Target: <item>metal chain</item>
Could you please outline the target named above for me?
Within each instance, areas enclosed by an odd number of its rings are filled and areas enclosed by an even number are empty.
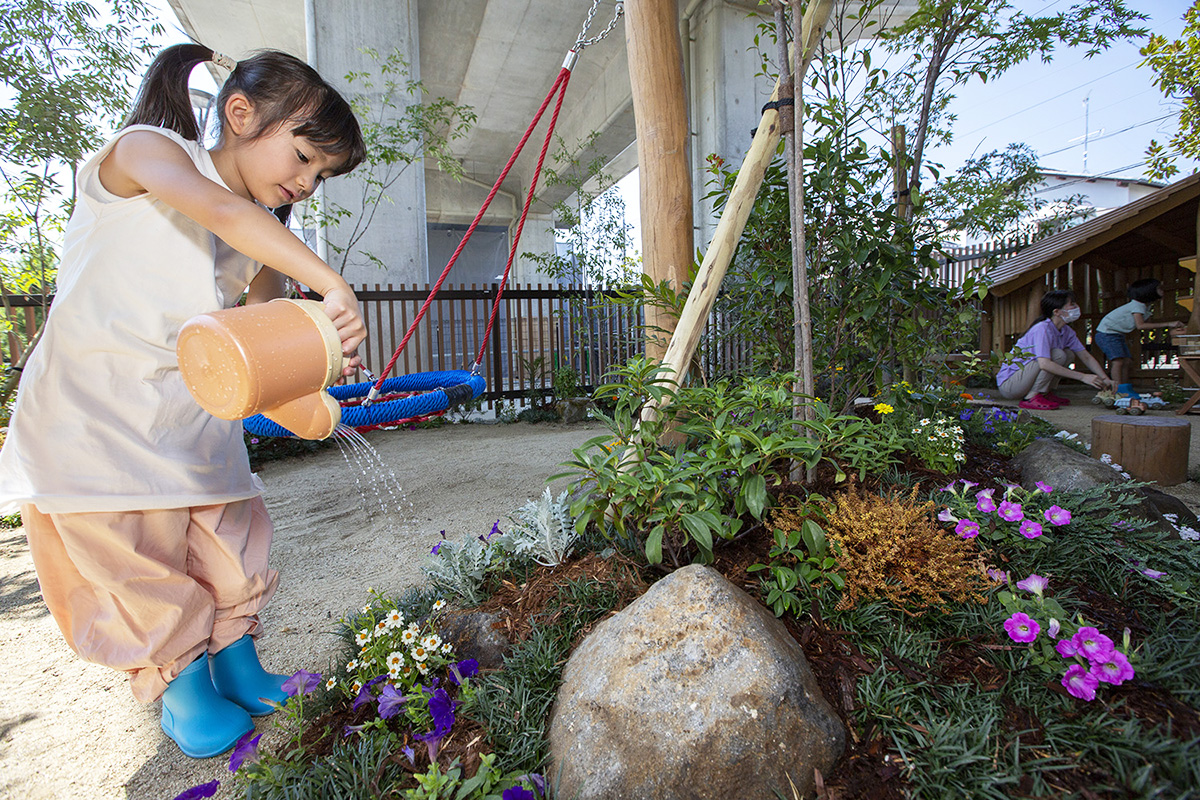
[[[598,42],[605,38],[615,27],[618,21],[623,15],[623,2],[618,1],[615,6],[615,15],[604,30],[596,36],[589,38],[585,35],[591,26],[599,6],[601,0],[593,0],[592,4],[580,34],[573,49],[577,52],[585,47]]]

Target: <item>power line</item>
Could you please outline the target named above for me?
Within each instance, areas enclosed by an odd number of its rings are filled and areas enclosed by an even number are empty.
[[[1090,136],[1086,139],[1088,143],[1097,141],[1111,137],[1143,126],[1161,121],[1172,117],[1174,114],[1167,114],[1160,117],[1138,123],[1116,131],[1095,136]],[[1085,142],[1079,142],[1057,150],[1039,154],[1039,158],[1053,155],[1085,145]]]
[[[959,135],[966,136],[985,129],[1049,102],[1060,98],[1083,87],[1101,80],[1126,69],[1136,66],[1137,61],[1116,69],[1110,72],[1077,85],[1058,94],[995,120]]]

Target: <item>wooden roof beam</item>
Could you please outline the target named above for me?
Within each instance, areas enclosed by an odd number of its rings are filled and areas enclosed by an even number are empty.
[[[1189,255],[1193,253],[1195,249],[1194,242],[1152,223],[1147,223],[1133,233],[1138,236],[1152,242],[1163,246],[1171,250],[1178,256]]]

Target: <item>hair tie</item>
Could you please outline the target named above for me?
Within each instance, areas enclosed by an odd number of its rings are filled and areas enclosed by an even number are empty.
[[[231,72],[235,70],[237,63],[234,59],[224,54],[214,51],[209,61]]]

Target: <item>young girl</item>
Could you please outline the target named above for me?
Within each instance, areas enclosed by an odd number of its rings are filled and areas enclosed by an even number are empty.
[[[43,596],[70,647],[83,658],[127,672],[135,698],[148,703],[162,697],[162,728],[189,757],[210,757],[228,749],[283,697],[283,677],[262,670],[252,637],[260,632],[258,614],[275,591],[278,575],[267,566],[272,527],[243,443],[241,424],[212,418],[191,399],[178,371],[175,344],[180,325],[195,315],[235,305],[246,291],[247,303],[281,296],[285,274],[320,293],[347,355],[353,353],[366,334],[354,293],[340,276],[317,257],[267,209],[281,211],[311,195],[323,179],[352,170],[365,157],[361,132],[348,104],[306,64],[281,52],[263,52],[238,64],[198,44],[164,49],[150,68],[125,128],[77,173],[78,201],[66,233],[55,297],[39,346],[27,363],[0,464],[0,503],[20,509]],[[217,100],[220,140],[206,152],[190,106],[186,82],[192,67],[210,60],[232,71]]]
[[[1182,328],[1185,323],[1178,321],[1148,322],[1151,313],[1150,304],[1164,296],[1161,281],[1151,278],[1137,280],[1126,290],[1130,301],[1105,315],[1097,328],[1094,341],[1108,359],[1118,394],[1138,400],[1142,397],[1134,390],[1130,381],[1132,355],[1127,342],[1127,334],[1133,331],[1160,328]]]
[[[1023,398],[1018,405],[1030,410],[1053,410],[1070,403],[1069,399],[1052,394],[1061,378],[1072,378],[1100,390],[1113,384],[1102,367],[1081,343],[1069,325],[1080,317],[1080,311],[1073,292],[1065,290],[1051,290],[1040,301],[1041,316],[1016,343],[1015,348],[1029,355],[1001,367],[997,379],[1001,395],[1007,399]],[[1070,358],[1069,351],[1093,373],[1085,374],[1066,368]]]

